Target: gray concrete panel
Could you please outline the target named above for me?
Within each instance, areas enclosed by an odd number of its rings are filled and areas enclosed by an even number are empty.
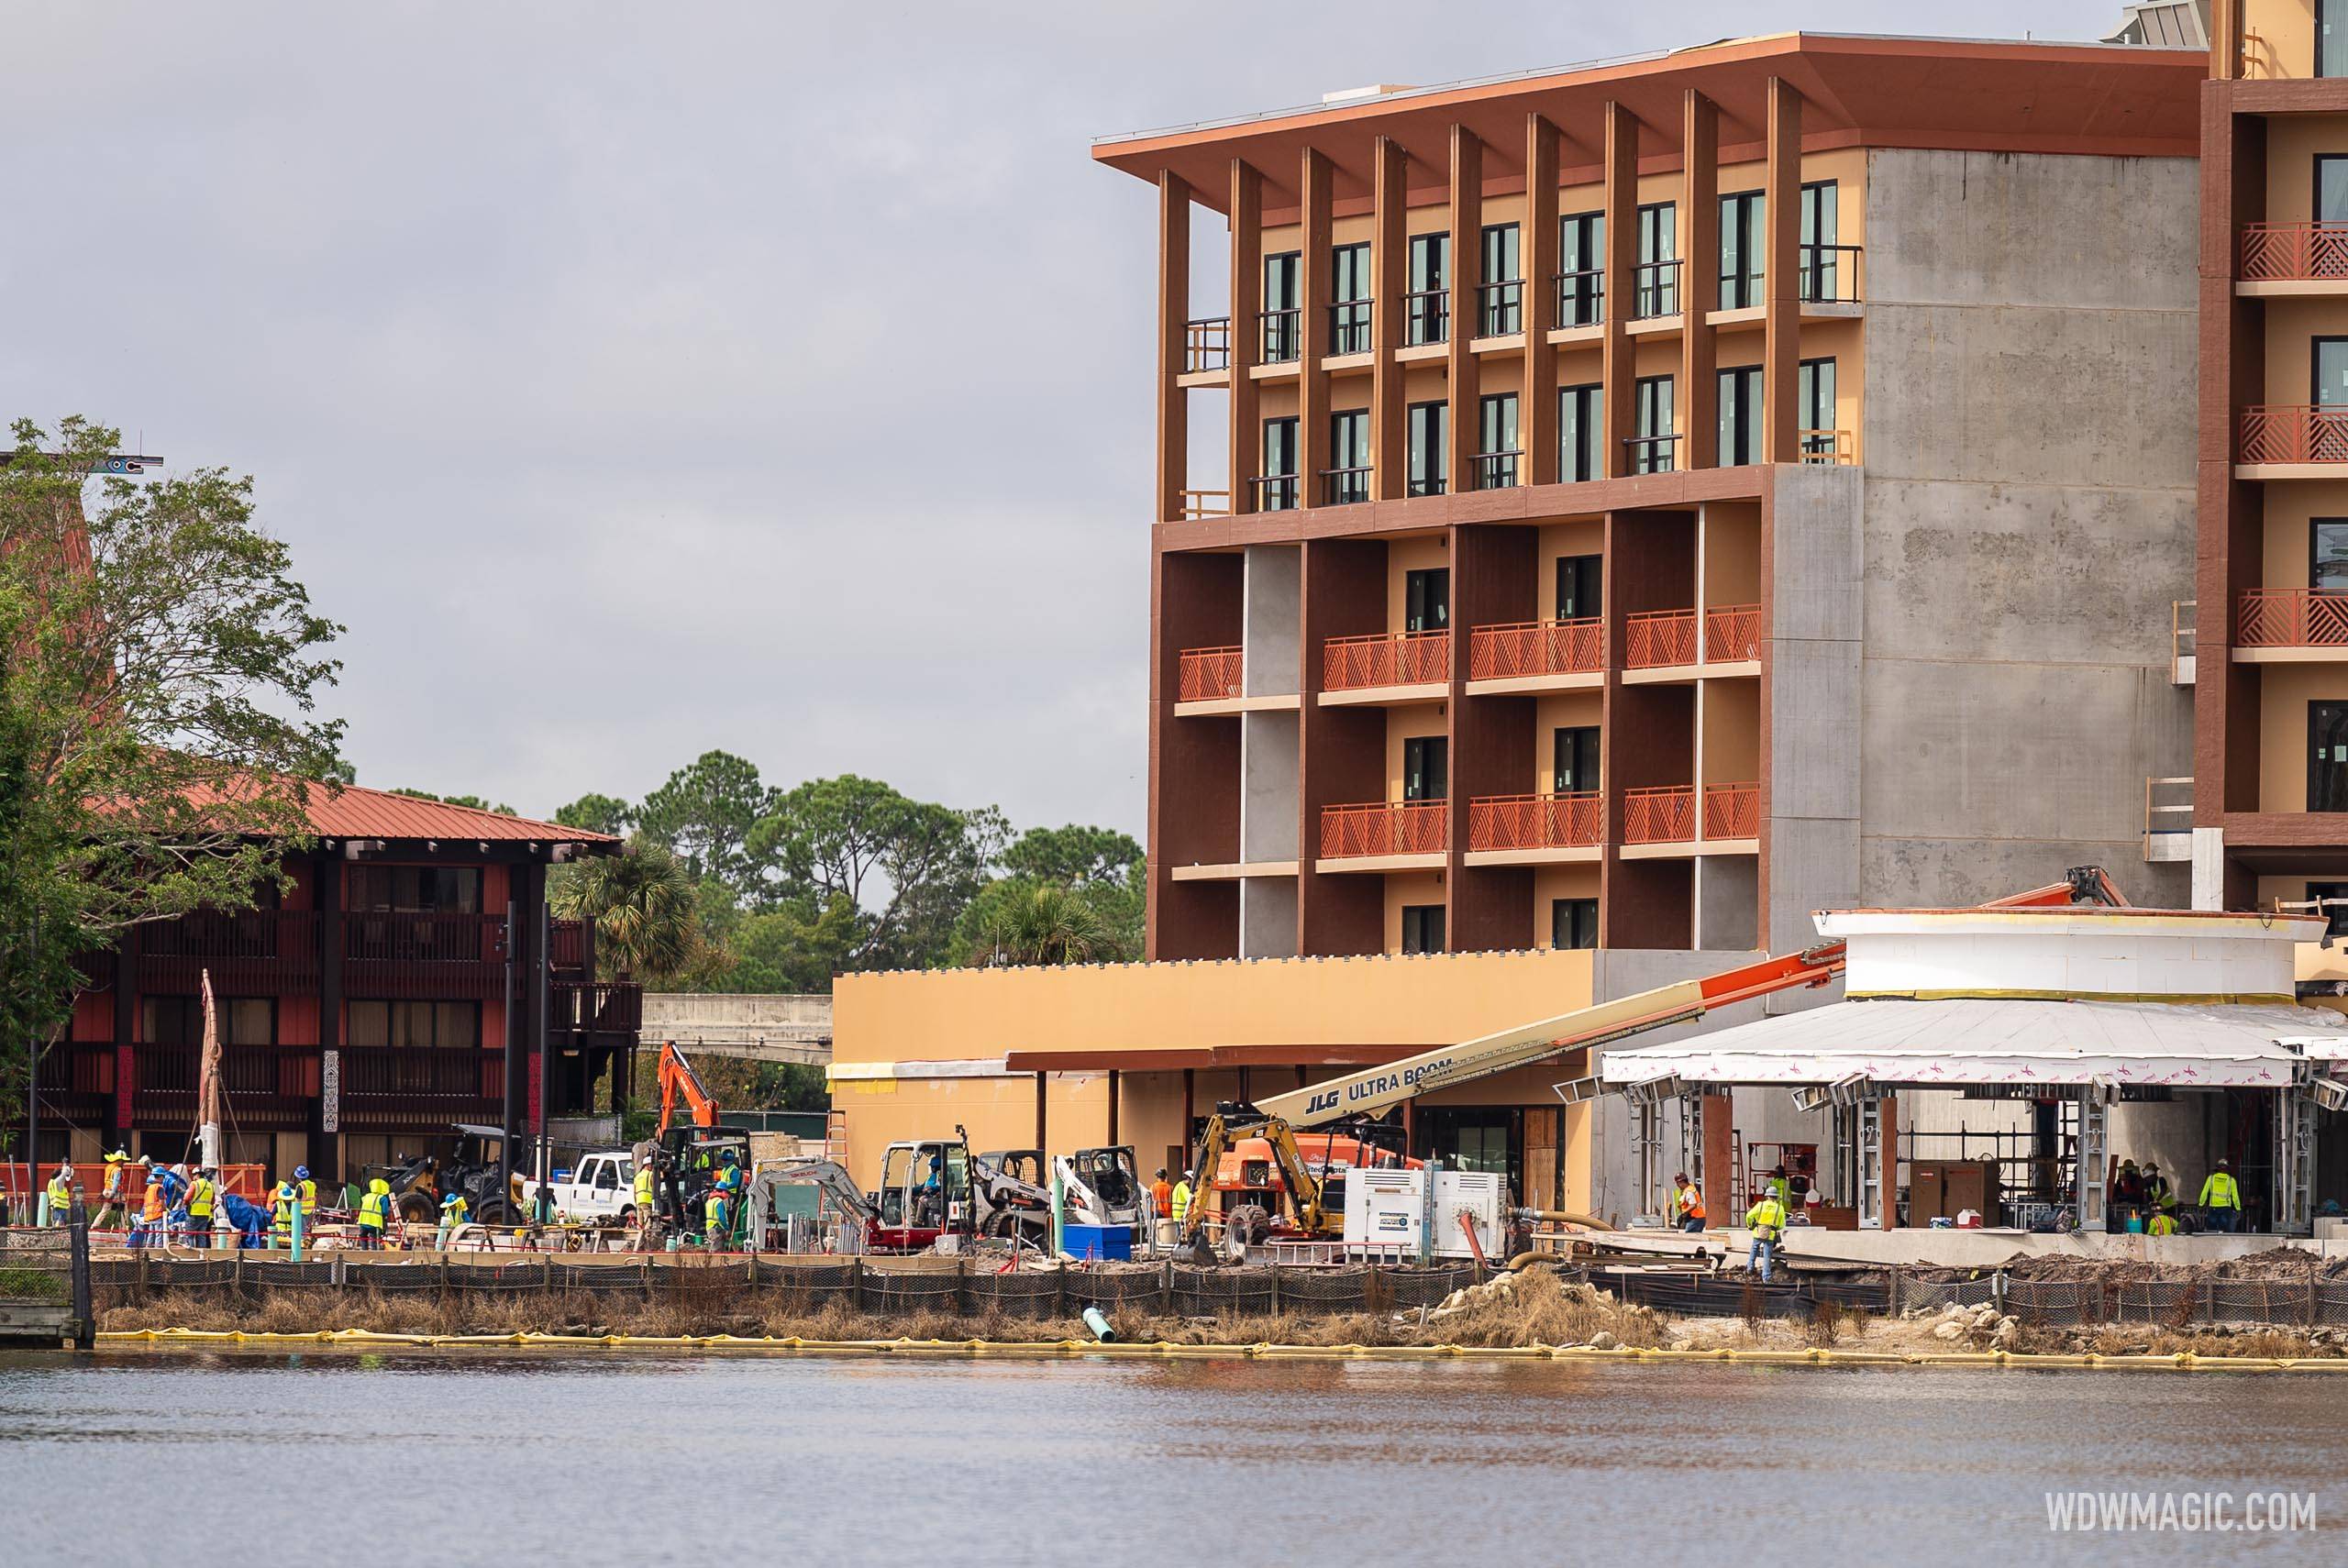
[[[1246,550],[1243,633],[1243,692],[1249,696],[1293,694],[1300,690],[1300,647],[1301,607],[1301,551],[1290,546],[1255,546]]]
[[[1247,863],[1297,860],[1299,854],[1299,818],[1297,803],[1300,786],[1299,713],[1275,711],[1242,714],[1241,858]]]
[[[2142,860],[2141,839],[2093,840],[1905,838],[1868,836],[1861,845],[1862,903],[1874,907],[1963,907],[2059,881],[2068,867],[2089,864],[2104,866],[2131,902],[2149,907],[2185,908],[2188,903],[2187,867],[2183,862],[2150,865]]]

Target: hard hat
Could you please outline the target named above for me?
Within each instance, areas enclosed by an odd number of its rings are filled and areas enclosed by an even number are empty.
[[[69,1163],[60,1165],[59,1176],[65,1177],[72,1177],[75,1173],[73,1165]]]
[[[118,1149],[106,1154],[104,1157],[106,1164],[121,1163],[127,1161],[128,1157],[126,1152]]]
[[[309,1179],[311,1174],[308,1167],[305,1165],[296,1165],[294,1175],[295,1180],[305,1180]]]
[[[142,1154],[136,1163],[145,1168],[153,1169],[153,1163],[151,1157]]]
[[[2225,1159],[2221,1157],[2216,1161],[2216,1167],[2222,1169],[2228,1167],[2229,1162]]]
[[[385,1194],[389,1192],[388,1183],[382,1178],[379,1177],[371,1179],[369,1190],[372,1193]]]
[[[464,1201],[461,1193],[453,1190],[443,1198],[441,1206],[445,1208],[457,1205]]]
[[[731,1148],[727,1148],[723,1152],[722,1158],[724,1162],[730,1165],[738,1163],[738,1155],[737,1151]]]

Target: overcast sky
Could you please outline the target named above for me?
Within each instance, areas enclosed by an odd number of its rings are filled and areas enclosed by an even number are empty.
[[[1267,3],[880,4],[42,5],[0,0],[10,61],[0,113],[17,193],[0,226],[0,414],[103,418],[148,452],[246,471],[323,611],[349,626],[337,696],[361,783],[482,793],[538,815],[591,789],[635,798],[709,746],[740,752],[776,783],[852,770],[955,805],[1001,804],[1019,825],[1080,820],[1142,830],[1154,211],[1148,187],[1088,161],[1091,137],[1298,104],[1373,81],[1427,83],[1783,29],[2094,38],[2118,21],[2120,0],[1706,4]]]

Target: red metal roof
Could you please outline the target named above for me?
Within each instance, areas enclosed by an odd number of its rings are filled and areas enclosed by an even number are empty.
[[[306,811],[310,831],[318,837],[425,841],[486,841],[616,845],[620,841],[614,836],[585,830],[357,786],[344,786],[338,791],[313,788]],[[203,791],[190,790],[190,799],[201,801]]]

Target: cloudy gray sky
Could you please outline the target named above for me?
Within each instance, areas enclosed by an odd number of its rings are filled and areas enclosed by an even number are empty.
[[[338,705],[361,782],[483,793],[539,814],[591,789],[635,798],[708,746],[743,753],[777,783],[853,770],[953,804],[1000,803],[1016,821],[1142,826],[1153,200],[1147,186],[1089,163],[1091,137],[1300,103],[1368,82],[1432,83],[1782,29],[2093,38],[2118,19],[2120,0],[1716,4],[1070,3],[238,5],[0,2],[11,61],[0,116],[18,194],[0,229],[0,414],[92,414],[172,460],[246,470],[322,608],[349,626]]]

